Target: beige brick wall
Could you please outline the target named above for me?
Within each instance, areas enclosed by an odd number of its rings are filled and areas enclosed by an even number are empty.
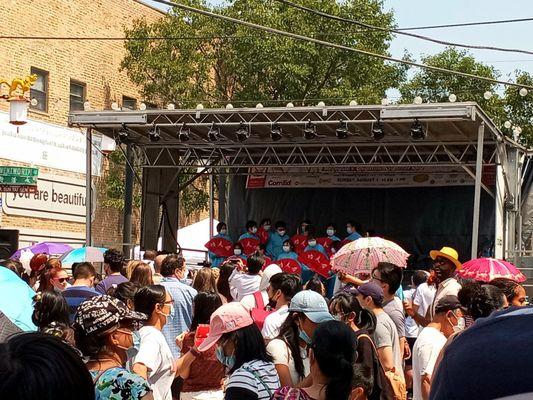
[[[69,104],[70,79],[86,83],[87,99],[95,109],[109,108],[112,101],[121,101],[123,95],[141,100],[138,88],[129,81],[125,72],[120,72],[119,67],[124,55],[123,41],[73,41],[29,40],[0,40],[2,47],[0,54],[0,79],[8,80],[28,75],[32,66],[49,72],[48,112],[30,111],[28,118],[67,127]],[[135,19],[145,18],[150,22],[162,17],[162,13],[136,0],[1,0],[2,22],[0,26],[0,35],[25,36],[106,37],[123,37],[125,27],[130,27]],[[102,244],[121,243],[122,211],[99,207],[97,211],[94,234],[95,243]],[[78,232],[84,232],[84,224],[24,217],[8,216],[4,214],[2,218],[2,226],[20,227]],[[83,175],[40,167],[41,172],[79,178]],[[10,160],[0,160],[2,165],[24,165]],[[0,110],[8,111],[8,104],[0,100]],[[134,232],[138,232],[137,217]]]

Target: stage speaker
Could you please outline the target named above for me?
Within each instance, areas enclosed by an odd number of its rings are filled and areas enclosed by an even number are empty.
[[[19,230],[11,229],[0,229],[0,259],[7,259],[14,253],[18,250],[19,242]]]

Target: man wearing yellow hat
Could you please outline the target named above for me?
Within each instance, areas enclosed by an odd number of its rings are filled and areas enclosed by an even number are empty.
[[[440,299],[447,296],[457,296],[458,292],[461,288],[461,286],[455,278],[456,271],[461,269],[462,265],[458,259],[458,252],[454,249],[450,247],[444,247],[439,250],[433,250],[430,252],[430,256],[434,261],[434,270],[438,285],[435,296],[429,311],[430,320],[433,320],[435,313],[435,308]]]

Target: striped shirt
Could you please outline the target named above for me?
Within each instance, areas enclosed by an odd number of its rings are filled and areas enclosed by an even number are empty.
[[[257,400],[269,400],[274,393],[280,386],[279,377],[273,363],[260,360],[254,360],[249,362],[244,363],[241,367],[234,371],[230,377],[226,386],[226,391],[232,389],[243,389],[257,394]]]

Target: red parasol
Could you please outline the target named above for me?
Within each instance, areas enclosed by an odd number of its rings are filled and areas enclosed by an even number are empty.
[[[483,282],[489,282],[494,279],[499,278],[506,278],[511,279],[517,282],[524,282],[527,278],[517,267],[507,261],[494,259],[494,258],[477,258],[464,263],[462,269],[458,271],[459,278],[470,279]]]

